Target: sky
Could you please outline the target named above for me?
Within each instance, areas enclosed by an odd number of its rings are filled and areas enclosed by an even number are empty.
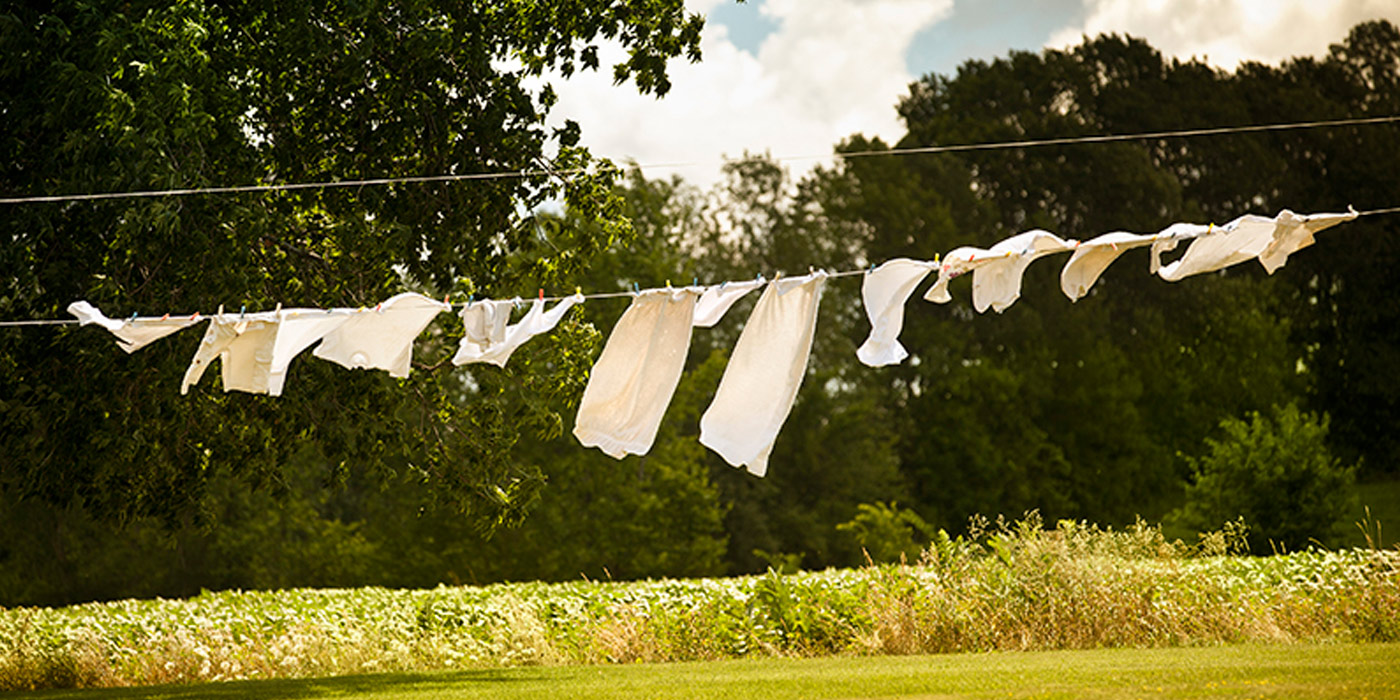
[[[1274,63],[1296,55],[1321,55],[1359,21],[1382,18],[1400,23],[1400,0],[747,0],[686,0],[687,9],[707,15],[701,63],[670,62],[672,89],[663,99],[639,95],[631,85],[613,86],[608,67],[622,56],[615,46],[602,50],[604,70],[552,81],[560,96],[553,120],[572,119],[582,126],[584,143],[598,155],[641,164],[649,177],[679,176],[703,186],[719,179],[721,161],[751,152],[798,158],[785,163],[797,174],[829,158],[835,144],[856,133],[896,142],[904,133],[894,108],[910,83],[931,72],[952,76],[967,59],[993,59],[1011,51],[1070,46],[1102,32],[1140,36],[1168,56],[1197,57],[1228,70],[1247,60]]]

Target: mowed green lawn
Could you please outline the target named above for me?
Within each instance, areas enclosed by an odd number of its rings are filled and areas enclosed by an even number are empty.
[[[37,692],[14,697],[79,700],[219,698],[265,700],[323,698],[403,700],[499,698],[696,698],[734,700],[749,698],[1316,698],[1400,698],[1400,644],[1329,644],[1157,649],[1130,649],[894,657],[831,657],[811,659],[754,659],[696,663],[545,667],[434,673],[366,675],[324,679],[255,681],[187,686]]]

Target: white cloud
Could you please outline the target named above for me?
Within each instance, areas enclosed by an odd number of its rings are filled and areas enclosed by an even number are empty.
[[[829,154],[837,141],[856,132],[896,139],[904,133],[893,106],[913,79],[905,67],[905,55],[916,32],[950,14],[953,0],[825,0],[819,3],[790,0],[768,0],[758,9],[777,23],[778,29],[763,41],[756,55],[735,48],[724,25],[707,24],[702,40],[703,60],[700,64],[670,63],[671,90],[663,99],[639,96],[630,86],[613,86],[607,67],[621,56],[615,46],[602,53],[604,71],[553,81],[560,97],[555,116],[573,119],[582,125],[584,143],[600,155],[642,163],[704,163],[692,167],[646,169],[650,177],[663,177],[674,171],[694,183],[708,183],[717,180],[721,155],[736,157],[746,151],[769,151],[775,156]],[[804,170],[817,160],[788,163],[795,170]],[[690,3],[692,11],[714,5],[715,0]]]
[[[1183,58],[1197,57],[1228,70],[1247,60],[1276,64],[1291,56],[1321,56],[1331,44],[1342,40],[1350,28],[1363,20],[1400,17],[1400,6],[1393,0],[1085,0],[1086,16],[1084,23],[1054,32],[1046,46],[1063,47],[1078,44],[1085,35],[1092,37],[1105,32],[1140,36],[1167,55]]]

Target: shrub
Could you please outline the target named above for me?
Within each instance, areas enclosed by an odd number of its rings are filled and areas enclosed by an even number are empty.
[[[1341,465],[1325,445],[1329,419],[1288,406],[1274,409],[1270,418],[1253,411],[1247,421],[1229,417],[1220,424],[1225,436],[1222,440],[1207,439],[1208,451],[1201,459],[1190,459],[1194,480],[1188,487],[1186,504],[1172,516],[1181,524],[1201,531],[1242,517],[1249,525],[1248,543],[1255,553],[1268,553],[1273,546],[1294,550],[1305,548],[1310,541],[1333,542],[1341,535],[1341,521],[1348,510],[1355,468]]]
[[[877,502],[873,504],[865,503],[858,505],[858,513],[854,518],[837,526],[838,532],[844,533],[876,563],[884,563],[900,561],[917,561],[925,545],[933,538],[933,530],[924,520],[911,510],[901,509],[896,505]]]

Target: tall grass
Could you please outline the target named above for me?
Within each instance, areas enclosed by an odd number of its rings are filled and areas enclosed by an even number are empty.
[[[513,665],[701,660],[758,655],[893,654],[1134,646],[1207,645],[1246,641],[1400,641],[1400,552],[1372,549],[1316,550],[1254,558],[1237,552],[1242,532],[1228,528],[1190,546],[1165,540],[1158,529],[1141,524],[1118,531],[1065,521],[1047,530],[1034,515],[1018,522],[975,523],[971,537],[950,538],[941,532],[916,563],[736,578],[608,583],[520,584],[399,591],[376,589],[206,593],[188,600],[134,600],[67,607],[0,609],[0,690],[58,687],[113,686]]]

